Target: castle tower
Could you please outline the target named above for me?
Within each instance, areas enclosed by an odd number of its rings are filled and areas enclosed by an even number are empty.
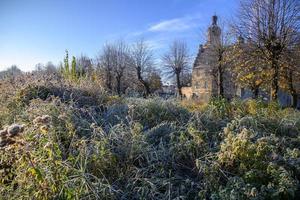
[[[217,21],[218,23],[218,18],[215,14],[212,18],[212,25],[208,28],[207,35],[207,43],[208,47],[210,45],[219,45],[221,42],[221,28],[218,26]]]
[[[193,96],[198,98],[200,101],[207,102],[212,98],[210,97],[216,96],[218,92],[217,82],[216,82],[213,69],[215,68],[216,64],[215,46],[219,45],[221,41],[221,29],[218,25],[218,17],[214,15],[212,18],[212,23],[207,31],[207,40],[205,45],[200,45],[198,53],[196,59],[194,63],[192,75],[192,86]]]
[[[222,31],[218,24],[218,18],[215,14],[212,18],[212,22],[207,31],[207,39],[204,45],[200,45],[194,64],[192,74],[192,87],[185,88],[186,94],[185,96],[193,97],[203,102],[209,102],[211,98],[220,95],[220,90],[219,86],[220,82],[219,77],[218,70],[216,70],[218,66],[218,54],[217,49],[221,43],[221,37]],[[231,71],[225,70],[222,74],[223,81],[222,82],[224,90],[224,97],[228,99],[232,99],[237,93],[236,92],[237,88],[233,81],[233,75]],[[239,37],[239,43],[244,44],[244,39]]]

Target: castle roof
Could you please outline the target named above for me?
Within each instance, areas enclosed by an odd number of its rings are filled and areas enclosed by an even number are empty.
[[[210,67],[209,66],[207,63],[207,59],[208,59],[206,54],[210,54],[211,47],[219,43],[220,41],[221,29],[218,25],[218,18],[215,14],[213,17],[212,15],[212,23],[207,32],[207,40],[204,46],[202,43],[199,47],[198,53],[194,62],[194,64],[193,68],[197,68],[201,66],[201,68],[206,66]]]

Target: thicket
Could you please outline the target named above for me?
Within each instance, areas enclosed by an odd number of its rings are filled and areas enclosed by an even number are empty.
[[[300,112],[292,109],[283,109],[275,103],[267,104],[258,100],[234,100],[230,102],[220,99],[212,100],[207,106],[183,102],[173,99],[165,100],[158,97],[146,99],[132,98],[122,98],[108,95],[93,83],[83,79],[74,83],[58,78],[49,78],[25,77],[19,80],[1,81],[0,113],[0,199],[6,199],[211,199],[297,199],[300,194],[300,134]]]

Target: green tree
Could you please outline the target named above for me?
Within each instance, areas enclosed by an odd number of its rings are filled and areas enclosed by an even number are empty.
[[[252,93],[252,98],[257,99],[259,94],[259,90],[263,87],[268,85],[268,83],[271,79],[271,75],[265,63],[264,63],[259,55],[260,51],[256,49],[254,44],[250,41],[244,44],[244,39],[240,37],[238,43],[232,46],[230,51],[230,55],[233,60],[232,65],[232,69],[234,76],[235,81],[240,87],[250,89]]]
[[[71,75],[73,79],[76,79],[77,78],[76,65],[76,59],[74,55],[72,58]]]
[[[65,51],[66,53],[64,60],[64,73],[67,77],[69,74],[69,57],[68,50]]]
[[[282,67],[282,60],[288,49],[295,45],[298,40],[299,34],[299,25],[300,5],[299,0],[242,0],[240,6],[238,20],[235,26],[236,31],[245,38],[250,38],[255,44],[255,46],[259,53],[260,58],[268,67],[267,71],[269,71],[271,76],[271,80],[269,84],[271,89],[271,100],[277,101],[279,89],[281,89],[280,83]]]

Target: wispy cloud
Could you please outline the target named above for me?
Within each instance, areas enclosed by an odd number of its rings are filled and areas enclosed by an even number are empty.
[[[164,31],[172,31],[185,30],[189,28],[190,28],[190,24],[188,24],[184,21],[186,20],[178,19],[171,19],[173,20],[169,20],[163,21],[161,22],[151,26],[149,29],[149,31],[155,32]]]
[[[166,45],[166,41],[165,41],[162,39],[150,39],[152,40],[147,40],[146,42],[149,47],[153,50],[156,50],[164,48]]]
[[[176,31],[185,31],[185,30],[193,28],[197,26],[197,20],[198,20],[202,17],[198,15],[194,15],[196,16],[190,16],[179,18],[171,19],[162,21],[153,25],[149,27],[148,31],[155,32]]]
[[[156,55],[160,56],[168,47],[173,41],[177,39],[182,40],[189,42],[192,40],[197,40],[198,34],[197,30],[205,24],[206,18],[201,14],[195,13],[193,14],[162,21],[155,23],[146,25],[145,29],[128,32],[125,37],[127,41],[134,43],[141,38],[145,39],[145,40],[151,49],[154,50]]]

